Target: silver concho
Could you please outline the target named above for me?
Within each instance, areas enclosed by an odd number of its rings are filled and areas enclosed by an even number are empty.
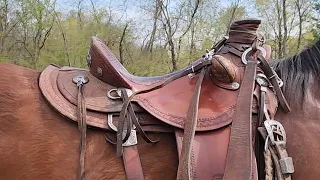
[[[77,86],[83,85],[89,82],[89,78],[87,76],[81,75],[78,75],[74,76],[72,80],[73,82],[73,83],[77,84]]]

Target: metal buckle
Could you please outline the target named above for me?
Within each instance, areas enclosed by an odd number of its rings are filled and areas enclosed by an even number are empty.
[[[256,82],[261,86],[267,87],[269,85],[269,81],[265,75],[261,73],[260,73],[256,75]]]
[[[206,52],[207,53],[203,55],[203,58],[207,61],[213,60],[212,59],[214,54],[214,50],[209,51],[207,48]]]
[[[267,139],[269,139],[272,145],[275,145],[277,143],[284,143],[285,146],[286,142],[286,135],[285,130],[282,124],[279,122],[275,120],[266,120],[265,122],[264,120],[264,125],[267,131],[268,135]],[[266,142],[267,144],[267,141]]]
[[[248,53],[254,49],[251,47],[247,49],[246,49],[242,55],[241,59],[243,63],[243,64],[247,64],[247,62],[248,62],[246,58]],[[262,47],[260,46],[256,46],[258,47],[256,48],[262,52],[262,55],[265,59],[267,52],[266,54],[266,50]]]
[[[291,157],[287,157],[279,160],[280,168],[282,172],[282,174],[290,174],[294,173],[294,168],[293,161]]]
[[[117,100],[115,99],[121,99],[122,95],[120,87],[119,89],[112,89],[107,92],[107,96],[111,99]],[[127,93],[128,97],[129,97],[133,94],[132,90],[128,89],[125,89]],[[115,93],[116,93],[116,95],[112,95]]]
[[[129,137],[127,141],[122,144],[122,145],[126,147],[128,146],[132,146],[137,144],[137,135],[134,124],[133,127],[133,129],[131,129],[131,132]],[[107,116],[108,122],[108,126],[113,130],[116,132],[118,131],[117,127],[113,124],[113,114],[108,114],[108,118]],[[125,136],[126,132],[127,131],[124,131],[122,136]]]
[[[272,70],[275,77],[279,85],[279,87],[282,87],[284,83],[283,82],[282,80],[271,66],[271,70]],[[272,77],[268,78],[271,79],[271,78]]]

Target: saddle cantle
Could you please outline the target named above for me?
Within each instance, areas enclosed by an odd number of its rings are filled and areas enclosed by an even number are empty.
[[[154,85],[159,84],[168,78],[180,72],[184,71],[187,67],[172,73],[167,74],[163,76],[145,77],[141,77],[135,76],[129,73],[123,66],[111,51],[101,40],[96,37],[92,37],[91,45],[87,59],[88,66],[90,70],[91,74],[92,74],[99,79],[104,82],[113,86],[126,88],[134,90],[142,90]]]
[[[210,53],[182,69],[163,76],[147,77],[138,77],[131,74],[125,69],[107,47],[96,37],[92,38],[90,50],[87,58],[89,70],[80,68],[49,66],[40,74],[39,83],[42,94],[55,109],[66,117],[79,123],[79,84],[74,83],[74,78],[80,75],[88,79],[81,85],[81,94],[85,100],[85,122],[90,126],[103,129],[108,132],[114,132],[121,123],[121,115],[124,104],[121,94],[118,99],[110,95],[120,88],[124,88],[129,92],[136,93],[131,100],[132,109],[143,132],[167,132],[176,134],[177,144],[179,155],[182,150],[185,127],[187,122],[187,115],[190,111],[190,103],[193,98],[197,83],[201,75],[197,74],[190,76],[186,75],[167,83],[170,78],[178,76],[195,68],[208,60],[207,55],[211,56],[210,64],[204,74],[199,100],[197,122],[195,126],[196,133],[191,151],[194,155],[191,160],[193,177],[197,174],[197,178],[208,179],[214,177],[222,177],[224,172],[230,135],[230,126],[233,120],[237,101],[246,66],[241,60],[242,53],[253,45],[257,38],[256,31],[261,21],[252,19],[234,22],[230,28],[230,37],[219,42]],[[273,117],[277,107],[276,97],[272,87],[266,90],[264,102],[267,112]],[[260,94],[260,87],[257,82],[253,94],[252,112],[258,114]],[[124,160],[126,166],[141,166],[140,161],[135,164],[129,163]],[[144,93],[137,93],[157,86],[162,86]],[[263,74],[262,70],[258,68],[257,72]],[[133,172],[128,172],[128,177]],[[125,154],[128,148],[124,148]],[[256,164],[253,157],[253,164]],[[126,167],[126,171],[131,168]]]

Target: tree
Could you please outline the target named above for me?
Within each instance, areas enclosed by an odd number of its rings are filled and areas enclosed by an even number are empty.
[[[306,20],[307,14],[308,16],[307,12],[311,10],[312,4],[311,0],[295,0],[295,5],[298,12],[299,24],[299,31],[298,35],[297,50],[299,50],[301,45],[302,32],[303,28],[303,24]]]
[[[23,34],[20,36],[18,41],[20,42],[25,50],[28,54],[32,65],[35,70],[37,67],[37,63],[39,59],[41,51],[45,45],[45,43],[49,36],[53,27],[55,20],[55,16],[51,12],[55,12],[55,7],[56,1],[46,0],[41,1],[39,0],[31,0],[25,1],[19,0],[19,9],[20,9],[17,13],[17,15],[21,24],[20,25]]]

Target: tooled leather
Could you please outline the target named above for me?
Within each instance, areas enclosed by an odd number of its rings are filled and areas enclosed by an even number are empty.
[[[48,96],[50,103],[60,112],[65,116],[75,121],[77,120],[76,117],[75,108],[77,89],[76,85],[72,83],[72,79],[74,76],[79,74],[79,69],[65,68],[60,69],[49,65],[42,73],[40,77],[42,88],[42,92]],[[89,82],[84,87],[84,94],[86,99],[87,109],[87,120],[90,125],[102,128],[107,128],[107,120],[105,112],[114,113],[121,111],[121,101],[110,100],[106,95],[106,91],[115,87],[113,87],[104,83],[97,79],[85,70],[80,70],[81,73],[89,77]],[[213,130],[222,127],[231,123],[234,110],[234,106],[231,106],[226,109],[224,113],[219,114],[215,116],[210,113],[208,117],[199,119],[197,130]],[[184,128],[184,116],[179,117],[174,115],[162,114],[160,118],[151,113],[154,116],[147,115],[148,119],[160,119],[163,124],[168,124],[180,128]],[[144,108],[139,107],[137,104],[135,110],[138,116],[143,116],[139,114],[146,114]],[[115,115],[115,119],[119,118]],[[170,119],[175,116],[177,118]],[[145,106],[147,103],[143,103]],[[167,119],[162,118],[163,116]]]
[[[106,82],[108,84],[113,85],[117,87],[123,87],[131,89],[132,88],[125,79],[122,78],[120,72],[119,74],[117,70],[116,69],[120,67],[115,67],[116,64],[119,63],[117,59],[112,54],[108,53],[105,52],[108,50],[102,51],[96,51],[96,48],[101,46],[104,44],[97,38],[93,37],[92,39],[91,46],[89,52],[89,53],[91,60],[90,66],[89,68],[91,73],[96,77],[102,81]],[[97,71],[98,68],[101,68],[102,72],[101,76]],[[105,61],[105,58],[109,59],[107,60],[109,61]],[[115,66],[110,66],[113,65]]]
[[[151,114],[161,120],[169,124],[179,128],[183,128],[186,116],[186,115],[197,78],[197,76],[191,79],[187,75],[170,83],[164,87],[145,94],[138,95],[132,100],[137,102],[137,103]],[[209,77],[207,75],[203,81],[202,87],[200,95],[199,114],[198,118],[197,131],[203,131],[218,128],[227,125],[231,123],[234,110],[235,101],[237,97],[237,91],[229,91],[221,88],[212,83]]]
[[[89,53],[91,58],[91,62],[90,71],[96,77],[104,82],[117,87],[123,87],[131,89],[135,91],[146,89],[151,86],[162,83],[166,79],[180,72],[184,71],[187,67],[171,73],[162,76],[146,77],[135,76],[129,73],[122,65],[119,61],[105,44],[101,42],[98,38],[92,36],[91,47]],[[102,76],[99,76],[96,71],[97,67],[101,67],[103,72]],[[200,61],[201,59],[197,60]]]
[[[39,86],[42,93],[45,98],[52,107],[62,115],[68,119],[72,120],[77,122],[77,109],[76,111],[77,106],[72,103],[63,96],[58,88],[57,83],[57,77],[60,71],[58,67],[50,65],[41,73],[39,80]],[[136,113],[140,123],[145,131],[160,132],[173,132],[172,127],[171,127],[147,113]],[[107,120],[107,114],[103,112],[88,110],[86,114],[87,118],[87,124],[94,127],[101,128],[106,130],[110,130],[112,131],[108,125]],[[119,120],[119,115],[114,113],[113,119],[115,126]]]
[[[76,94],[77,90],[77,86],[71,82],[73,77],[80,74],[84,75],[88,77],[89,81],[84,88],[84,94],[86,99],[86,103],[87,109],[96,111],[101,112],[120,112],[123,104],[121,100],[112,100],[107,96],[107,92],[112,89],[116,89],[117,88],[101,81],[93,76],[90,72],[85,69],[80,70],[78,69],[74,69],[67,67],[62,67],[59,71],[56,82],[59,90],[62,95],[69,101],[76,106],[77,98]],[[145,111],[140,107],[135,104],[134,109],[136,112],[140,112]]]

